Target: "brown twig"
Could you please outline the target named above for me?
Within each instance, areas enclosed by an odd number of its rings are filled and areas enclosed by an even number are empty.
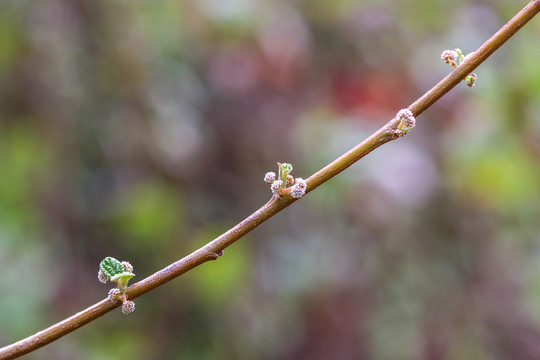
[[[210,260],[217,259],[223,250],[262,223],[297,200],[289,196],[274,195],[270,201],[237,225],[209,243],[189,255],[131,286],[127,289],[126,293],[131,300],[149,291]],[[533,0],[526,6],[465,61],[424,95],[412,104],[409,108],[416,117],[428,108],[459,83],[540,11],[540,0]],[[50,327],[24,339],[0,349],[0,360],[13,359],[37,349],[63,336],[120,306],[120,302],[115,302],[105,299],[74,315]],[[394,118],[365,140],[307,179],[307,192],[311,191],[338,174],[378,147],[398,137],[396,130],[399,123],[398,119]]]

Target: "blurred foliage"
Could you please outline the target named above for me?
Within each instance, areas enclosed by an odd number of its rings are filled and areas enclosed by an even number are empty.
[[[294,175],[305,178],[363,139],[446,75],[450,69],[438,59],[443,49],[461,47],[466,53],[475,49],[524,5],[515,1],[369,0],[309,1],[232,0],[176,1],[3,0],[0,7],[0,272],[0,347],[34,333],[106,297],[108,289],[96,280],[99,262],[108,255],[133,263],[136,282],[205,244],[258,208],[272,194],[262,179],[266,171],[276,171],[276,161],[293,163]],[[404,139],[385,145],[227,249],[225,255],[138,299],[136,313],[125,317],[118,310],[31,354],[27,359],[540,359],[540,222],[540,66],[540,21],[534,19],[477,70],[478,84],[470,90],[463,83],[418,118],[418,127]],[[71,268],[67,278],[61,268]]]

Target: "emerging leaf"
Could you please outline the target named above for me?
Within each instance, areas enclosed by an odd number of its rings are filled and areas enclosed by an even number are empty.
[[[99,266],[103,273],[110,279],[111,279],[116,275],[120,274],[124,272],[124,267],[121,262],[114,258],[110,257],[106,257],[100,264]]]
[[[114,281],[117,285],[118,289],[123,293],[126,289],[128,283],[131,278],[135,276],[136,275],[130,272],[123,272],[112,277],[110,281]]]
[[[106,257],[100,264],[100,277],[100,281],[105,278],[116,283],[119,290],[122,294],[126,290],[128,283],[131,278],[135,276],[132,271],[133,268],[130,263],[126,262],[121,262],[114,258],[110,257]]]

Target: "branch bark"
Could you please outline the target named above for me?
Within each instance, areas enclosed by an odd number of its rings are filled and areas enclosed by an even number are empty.
[[[274,195],[266,204],[235,226],[217,238],[185,257],[129,287],[126,291],[129,299],[134,299],[155,288],[210,260],[216,260],[223,250],[277,213],[284,209],[297,200],[289,196]],[[540,11],[540,0],[533,0],[527,5],[467,59],[431,89],[408,107],[417,117],[459,83],[510,38]],[[4,360],[16,358],[44,346],[115,309],[120,306],[120,302],[115,302],[105,299],[70,317],[50,327],[24,339],[0,349],[0,359]],[[314,174],[306,180],[308,193],[338,174],[378,147],[390,141],[399,138],[395,131],[400,121],[394,118],[366,139]]]

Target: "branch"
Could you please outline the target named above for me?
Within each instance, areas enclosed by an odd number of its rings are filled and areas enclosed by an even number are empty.
[[[215,260],[221,255],[223,250],[265,221],[297,200],[287,195],[274,194],[270,201],[241,222],[220,236],[189,255],[131,286],[126,291],[127,296],[131,299],[138,297],[198,266],[210,260]],[[423,112],[459,83],[501,46],[540,11],[540,0],[533,0],[516,15],[476,51],[440,82],[408,107],[416,117]],[[0,360],[13,359],[42,347],[109,312],[121,304],[117,301],[112,301],[105,299],[74,315],[50,327],[24,339],[0,349]],[[398,128],[400,121],[396,116],[372,135],[325,167],[306,179],[307,187],[306,192],[309,192],[338,174],[378,147],[400,136]]]

